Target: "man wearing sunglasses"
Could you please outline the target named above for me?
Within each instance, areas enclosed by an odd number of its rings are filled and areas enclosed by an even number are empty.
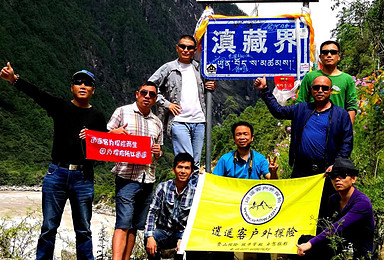
[[[27,82],[14,73],[9,61],[1,71],[1,78],[10,82],[18,89],[30,97],[40,106],[47,111],[54,121],[54,137],[52,151],[52,162],[49,166],[48,171],[43,181],[42,190],[42,200],[43,222],[37,248],[36,259],[53,259],[55,240],[57,229],[60,225],[62,214],[67,200],[70,200],[74,228],[76,235],[76,249],[77,259],[94,259],[92,249],[92,236],[90,226],[92,211],[92,204],[94,193],[93,176],[93,161],[85,159],[84,143],[81,131],[85,128],[100,131],[106,131],[106,123],[103,114],[91,106],[89,102],[95,91],[94,85],[95,81],[94,75],[88,71],[84,70],[76,72],[72,77],[71,91],[73,96],[73,100],[67,101],[53,96]]]
[[[311,238],[308,242],[300,241],[298,246],[297,254],[301,256],[306,256],[302,259],[309,259],[313,260],[320,259],[331,259],[335,254],[329,245],[331,241],[326,237],[332,234],[336,234],[344,239],[343,243],[337,245],[337,253],[341,253],[341,250],[345,248],[352,254],[353,259],[370,259],[373,253],[374,221],[372,206],[368,197],[354,187],[358,173],[353,164],[349,159],[343,158],[337,158],[333,166],[332,171],[327,174],[332,181],[333,186],[337,193],[331,196],[329,200],[329,216],[334,224],[315,237]]]
[[[293,178],[305,177],[330,171],[336,158],[349,158],[353,148],[353,133],[351,121],[349,115],[346,110],[333,104],[330,100],[332,89],[332,81],[326,76],[322,75],[315,78],[311,87],[311,92],[314,102],[299,103],[291,106],[281,106],[273,95],[271,91],[268,90],[265,77],[256,79],[254,86],[261,91],[262,97],[272,115],[279,119],[286,119],[291,120],[291,140],[289,152],[289,164],[294,167],[291,176]],[[330,182],[326,180],[325,184],[320,208],[319,217],[323,217],[325,213],[328,198],[334,191]]]
[[[160,67],[148,80],[158,85],[159,91],[157,102],[159,109],[158,114],[164,123],[164,127],[168,135],[171,135],[175,155],[182,152],[193,155],[197,169],[199,168],[205,133],[205,117],[206,107],[204,94],[205,90],[214,91],[216,86],[214,81],[208,81],[204,84],[200,76],[199,65],[193,58],[197,49],[195,37],[188,35],[182,35],[176,46],[176,51],[178,55],[178,59],[167,63]]]
[[[152,82],[146,82],[140,86],[136,93],[136,102],[132,104],[123,106],[116,109],[107,125],[111,133],[122,134],[126,134],[151,137],[152,143],[151,151],[152,153],[152,163],[147,165],[130,164],[123,162],[116,163],[112,171],[116,176],[115,182],[116,186],[115,192],[116,208],[116,220],[112,246],[112,259],[129,259],[135,242],[136,235],[136,231],[144,229],[145,223],[152,197],[152,192],[155,179],[155,171],[156,161],[161,157],[162,153],[160,145],[163,144],[162,124],[158,117],[153,114],[151,110],[156,101],[157,95],[156,85]]]
[[[333,88],[331,99],[334,104],[347,110],[350,116],[353,125],[357,108],[357,102],[355,84],[353,78],[348,74],[338,70],[337,65],[341,57],[339,44],[334,41],[326,41],[321,44],[319,57],[323,68],[307,73],[302,81],[297,97],[297,101],[300,102],[315,101],[311,95],[310,88],[314,79],[321,75],[326,75],[332,80]]]
[[[276,100],[271,91],[268,90],[265,77],[256,79],[254,86],[261,90],[262,98],[266,104],[273,116],[279,119],[285,119],[292,120],[292,124],[291,141],[289,153],[289,164],[293,166],[292,177],[304,177],[325,172],[327,168],[333,165],[335,159],[339,157],[347,158],[350,156],[353,146],[353,135],[351,122],[348,113],[343,109],[335,105],[329,100],[332,92],[332,81],[326,76],[319,76],[315,78],[311,87],[311,92],[314,102],[307,102],[289,106],[281,106]]]

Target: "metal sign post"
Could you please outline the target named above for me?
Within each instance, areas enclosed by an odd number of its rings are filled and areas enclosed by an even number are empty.
[[[211,173],[211,141],[212,121],[212,93],[211,91],[207,91],[206,96],[206,108],[207,106],[206,114],[207,112],[206,119],[206,168],[206,172]]]

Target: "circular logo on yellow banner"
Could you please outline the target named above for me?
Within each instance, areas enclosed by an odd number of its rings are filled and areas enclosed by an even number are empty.
[[[268,184],[260,184],[251,188],[244,196],[241,203],[241,213],[243,218],[247,223],[251,224],[260,225],[268,222],[274,218],[279,212],[281,208],[284,201],[284,197],[282,192],[275,186]]]

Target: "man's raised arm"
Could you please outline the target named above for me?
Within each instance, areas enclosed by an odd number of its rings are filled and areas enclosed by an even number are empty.
[[[17,79],[17,77],[14,73],[14,71],[12,67],[11,66],[10,62],[7,62],[7,66],[3,67],[0,74],[1,78],[8,81],[13,84]]]

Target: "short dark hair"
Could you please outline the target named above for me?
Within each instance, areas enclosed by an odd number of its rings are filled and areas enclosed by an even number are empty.
[[[252,137],[254,133],[254,129],[253,126],[248,122],[244,121],[241,121],[234,123],[231,128],[232,134],[234,138],[235,136],[235,131],[238,126],[245,126],[249,128],[250,128],[251,133]]]
[[[178,153],[175,157],[173,163],[173,169],[175,169],[177,165],[181,162],[190,162],[191,164],[191,169],[194,169],[194,158],[188,153]]]
[[[195,38],[191,35],[185,34],[186,35],[182,35],[179,39],[179,43],[181,39],[185,39],[192,40],[194,43],[195,48],[197,46],[197,42]]]
[[[138,91],[144,86],[154,86],[156,89],[156,93],[157,91],[157,86],[154,82],[150,81],[146,81],[142,83],[137,90]]]
[[[327,45],[333,44],[337,46],[339,53],[340,51],[340,46],[338,42],[331,40],[330,40],[323,42],[320,46],[320,52],[324,46]]]

